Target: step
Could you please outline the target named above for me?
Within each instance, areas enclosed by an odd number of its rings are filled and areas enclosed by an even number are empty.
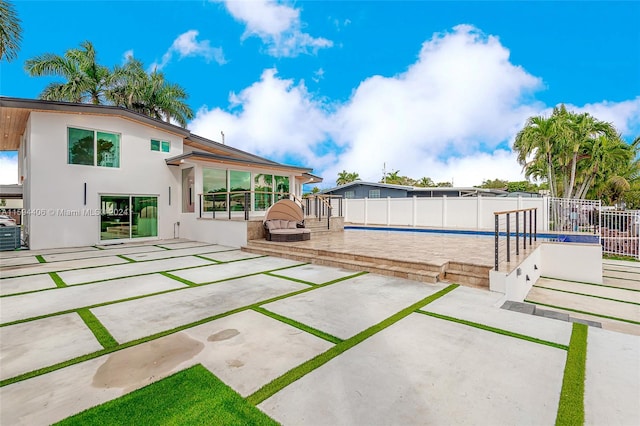
[[[357,271],[365,271],[382,275],[408,279],[421,282],[434,283],[438,282],[440,273],[435,271],[397,266],[383,264],[379,262],[350,259],[343,259],[328,255],[321,255],[309,253],[302,251],[275,250],[272,248],[256,247],[258,246],[251,244],[242,248],[242,250],[248,252],[256,254],[271,255],[299,261],[307,262],[319,265],[335,267]]]
[[[485,273],[466,271],[459,269],[451,269],[447,268],[444,277],[445,280],[451,282],[471,287],[486,289],[489,289],[489,275],[488,271]],[[472,267],[476,265],[468,265]]]
[[[440,274],[445,273],[446,263],[434,263],[420,262],[383,258],[356,254],[352,253],[332,251],[291,245],[271,242],[264,240],[251,240],[246,246],[250,248],[256,247],[266,249],[264,250],[280,253],[284,252],[289,253],[304,254],[319,257],[328,257],[335,259],[356,262],[363,262],[372,263],[378,265],[383,265],[388,268],[393,267],[398,267],[417,270],[426,270]]]

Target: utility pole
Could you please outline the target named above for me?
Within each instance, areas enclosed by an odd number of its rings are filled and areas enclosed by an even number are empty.
[[[387,162],[383,163],[383,183],[387,184],[386,183],[386,163]]]

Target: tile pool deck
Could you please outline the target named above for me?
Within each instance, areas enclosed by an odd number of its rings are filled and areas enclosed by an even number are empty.
[[[431,284],[251,254],[235,248],[181,240],[114,246],[99,250],[94,247],[45,251],[43,264],[30,261],[40,252],[0,252],[0,424],[50,424],[199,363],[244,397],[249,397],[273,379],[384,321],[393,320],[391,324],[258,403],[258,407],[281,424],[552,424],[556,419],[572,323],[499,309],[502,295],[461,286],[417,309],[405,310],[448,287],[448,283]],[[586,424],[640,424],[640,337],[589,327],[584,402]],[[481,261],[481,255],[448,247],[460,237],[449,237],[425,247],[410,236],[396,233],[403,245],[390,239],[378,240],[370,250],[406,250],[405,244],[417,244],[422,257],[431,250]],[[612,279],[629,279],[628,264],[611,268]],[[600,295],[618,297],[621,290],[599,288]],[[106,330],[113,340],[99,337]]]

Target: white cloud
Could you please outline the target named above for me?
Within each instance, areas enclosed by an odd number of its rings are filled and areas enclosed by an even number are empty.
[[[333,42],[321,37],[314,37],[302,31],[303,25],[300,19],[300,10],[272,0],[224,0],[223,2],[230,14],[237,20],[245,24],[246,28],[243,38],[251,36],[258,36],[267,46],[267,50],[270,55],[277,57],[293,57],[303,53],[317,53],[318,49],[331,47]]]
[[[122,60],[122,64],[125,64],[129,59],[134,57],[134,51],[133,49],[129,49],[123,53]]]
[[[542,88],[542,81],[509,61],[509,52],[496,37],[483,35],[473,27],[462,25],[447,33],[436,34],[423,45],[417,60],[403,73],[392,77],[373,76],[360,83],[346,103],[339,105],[314,98],[302,82],[280,79],[274,70],[265,71],[260,80],[239,93],[230,95],[230,109],[201,109],[190,127],[195,133],[218,140],[222,129],[229,144],[279,161],[295,159],[326,178],[323,186],[332,186],[338,172],[344,170],[356,172],[365,180],[380,180],[384,162],[388,171],[399,170],[400,174],[416,178],[427,176],[436,181],[451,181],[460,186],[476,185],[487,179],[522,180],[521,168],[508,148],[528,117],[549,112],[550,108],[532,99],[533,92]],[[639,99],[617,103],[606,102],[582,106],[602,120],[610,120],[621,130],[638,128]]]
[[[18,165],[17,152],[0,152],[0,184],[14,184],[18,183],[18,174],[17,176]]]
[[[208,62],[213,60],[222,66],[227,62],[225,58],[221,47],[212,47],[209,40],[198,41],[197,38],[200,33],[196,30],[190,30],[177,37],[164,55],[159,63],[155,62],[151,65],[150,70],[161,70],[169,63],[176,53],[180,59],[187,57],[202,57]]]
[[[571,105],[567,105],[568,109],[578,112],[587,112],[600,120],[613,123],[619,132],[624,136],[638,136],[640,133],[640,95],[634,99],[615,103],[617,102],[604,101],[599,103],[587,104],[582,107],[578,107]]]

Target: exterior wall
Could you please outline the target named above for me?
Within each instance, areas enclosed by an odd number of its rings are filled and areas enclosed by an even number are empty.
[[[27,127],[27,173],[25,179],[25,208],[29,213],[29,241],[31,249],[92,245],[100,242],[100,216],[94,212],[100,210],[100,195],[145,195],[158,197],[158,238],[173,238],[173,224],[179,220],[180,202],[180,181],[179,168],[167,166],[163,159],[182,154],[182,137],[124,119],[115,117],[57,113],[32,112]],[[67,164],[68,147],[67,127],[74,127],[120,133],[120,168],[114,168]],[[150,151],[150,138],[171,141],[171,149],[169,153]],[[80,216],[70,216],[60,210],[80,212]],[[84,201],[84,184],[87,188],[86,205]],[[169,186],[172,193],[172,202],[169,206]]]
[[[542,198],[471,197],[443,197],[439,198],[417,197],[409,198],[363,199],[344,199],[344,208],[345,222],[368,225],[409,226],[479,230],[493,230],[495,225],[494,212],[526,208],[538,208],[537,226],[538,232],[546,232],[547,208],[546,199]]]
[[[201,219],[190,213],[180,214],[180,219],[179,234],[175,237],[186,238],[190,240],[235,247],[240,247],[246,245],[248,238],[247,228],[249,222],[242,220],[223,220]]]
[[[355,192],[353,198],[358,199],[369,198],[369,190],[380,190],[380,198],[385,198],[389,197],[394,198],[407,198],[407,191],[401,189],[387,188],[369,185],[361,184],[356,184],[346,188],[341,188],[330,192],[326,192],[326,194],[334,195],[338,195],[344,197],[346,192],[351,191]]]

